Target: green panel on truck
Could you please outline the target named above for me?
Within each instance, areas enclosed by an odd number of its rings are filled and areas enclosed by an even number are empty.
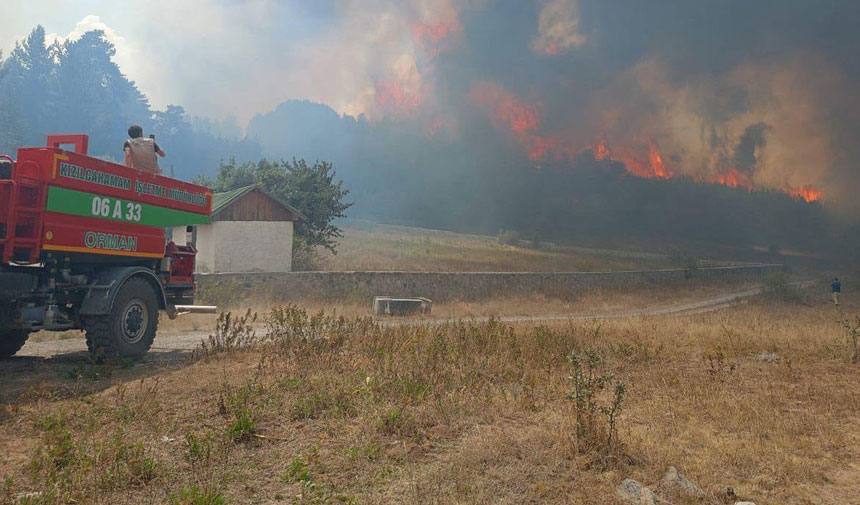
[[[209,216],[122,199],[103,196],[54,186],[49,186],[46,208],[47,211],[86,217],[92,217],[157,227],[168,227],[201,224],[209,223]]]

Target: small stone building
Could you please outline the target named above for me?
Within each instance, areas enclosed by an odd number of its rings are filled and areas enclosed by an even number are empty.
[[[270,194],[256,184],[228,192],[214,194],[210,224],[198,225],[196,241],[198,251],[196,262],[197,272],[291,272],[293,233],[294,222],[304,218],[298,211],[286,202]],[[185,234],[185,228],[178,228],[173,231],[174,241]]]

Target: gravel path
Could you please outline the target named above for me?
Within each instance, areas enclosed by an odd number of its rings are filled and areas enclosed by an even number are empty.
[[[532,323],[562,321],[580,321],[690,314],[694,314],[717,310],[746,299],[751,298],[761,293],[761,288],[754,288],[695,301],[678,304],[612,312],[583,314],[550,314],[538,316],[510,316],[496,318],[505,323]],[[168,360],[185,355],[198,346],[200,342],[208,336],[208,331],[165,332],[159,333],[150,352],[144,361],[157,361]],[[16,356],[20,357],[47,358],[63,355],[86,353],[86,346],[83,338],[48,341],[29,341]],[[432,318],[410,319],[382,320],[383,324],[392,325],[402,325],[443,324],[456,319]],[[477,322],[488,321],[489,317],[468,318]]]

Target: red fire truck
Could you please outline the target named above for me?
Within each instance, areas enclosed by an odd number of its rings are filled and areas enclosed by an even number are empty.
[[[172,318],[180,311],[194,311],[193,302],[196,287],[193,275],[195,262],[194,225],[208,222],[213,199],[210,189],[87,156],[87,135],[50,135],[46,147],[20,147],[16,158],[0,155],[0,358],[9,358],[23,346],[30,333],[41,330],[58,331],[84,329],[88,347],[95,357],[141,357],[151,348],[157,329],[159,309]],[[187,227],[189,234],[167,242],[165,229]],[[60,146],[74,146],[70,151]]]

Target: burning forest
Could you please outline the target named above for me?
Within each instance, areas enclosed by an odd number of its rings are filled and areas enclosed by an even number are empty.
[[[209,73],[192,58],[183,61],[171,83],[152,84],[153,73],[138,69],[121,31],[90,15],[59,46],[51,46],[45,37],[8,53],[0,105],[65,95],[41,84],[73,75],[50,62],[72,62],[62,52],[88,29],[89,42],[100,37],[114,71],[94,66],[87,82],[113,82],[143,89],[173,89],[172,97],[194,112],[238,118],[227,152],[210,153],[184,108],[154,111],[143,92],[91,99],[93,111],[102,103],[117,103],[110,113],[77,113],[68,105],[58,113],[19,119],[21,135],[3,137],[9,148],[44,131],[78,129],[76,117],[94,116],[88,124],[103,124],[106,154],[122,135],[106,127],[152,116],[164,144],[175,144],[176,173],[190,178],[197,170],[213,175],[218,159],[254,160],[264,156],[331,160],[356,198],[355,215],[386,221],[494,233],[517,222],[523,233],[567,237],[561,222],[589,219],[588,233],[654,236],[680,230],[654,219],[657,214],[683,216],[690,192],[699,196],[692,205],[711,210],[699,220],[737,232],[730,241],[747,244],[787,239],[797,247],[815,247],[815,242],[857,222],[860,147],[852,134],[860,129],[860,106],[855,93],[860,76],[852,63],[860,42],[849,21],[860,15],[860,7],[833,2],[746,3],[732,0],[708,5],[672,0],[644,9],[634,2],[587,0],[423,0],[362,2],[347,0],[296,10],[297,19],[313,20],[311,31],[277,35],[292,43],[269,45],[271,27],[263,20],[284,18],[286,6],[265,6],[233,13],[240,20],[260,22],[259,33],[230,32],[239,45],[257,41],[241,72],[222,72],[224,83],[202,86],[198,76]],[[767,229],[753,229],[747,214],[769,216]],[[651,212],[630,212],[629,201],[648,206]],[[83,93],[71,102],[84,104],[90,95]],[[138,111],[134,117],[113,117],[125,111]],[[172,54],[152,54],[170,64]],[[205,50],[188,41],[188,52]],[[44,53],[29,55],[41,43]],[[786,221],[786,214],[807,216]],[[231,98],[223,100],[225,84]]]

